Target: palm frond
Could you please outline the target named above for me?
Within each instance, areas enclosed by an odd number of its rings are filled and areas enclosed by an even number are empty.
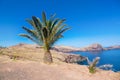
[[[65,31],[70,29],[71,28],[66,28],[64,29],[59,31],[55,34],[54,34],[53,38],[51,37],[50,41],[51,45],[54,45],[56,41],[59,41],[57,40],[63,37],[62,33],[63,35],[63,31],[64,33]]]
[[[66,19],[61,20],[58,20],[56,24],[56,26],[55,24],[51,30],[54,35],[57,31],[58,28],[59,30],[59,28],[63,23],[65,20]]]
[[[45,12],[42,12],[42,19],[45,27],[47,24],[46,16]]]
[[[57,26],[61,26],[61,23],[62,25],[64,21],[65,23],[66,19],[61,19],[63,20],[59,20],[59,22],[55,25]]]
[[[34,43],[35,41],[32,37],[27,34],[21,34],[18,36],[21,36],[29,39],[33,41]]]
[[[71,28],[65,28],[59,32],[58,33],[59,35],[66,31],[70,29]]]
[[[27,19],[26,20],[30,25],[34,27],[35,25],[33,21],[34,20]]]
[[[43,42],[27,34],[22,34],[18,35],[21,36],[31,40],[32,41],[41,46],[43,45]]]
[[[46,27],[42,27],[44,28],[42,29],[44,38],[48,38],[48,31]]]
[[[33,16],[32,17],[33,21],[35,25],[35,27],[34,25],[35,29],[40,31],[40,30],[42,27],[42,25],[37,17]]]
[[[34,26],[36,30],[38,35],[40,36],[38,36],[40,40],[41,38],[43,41],[44,38],[42,30],[43,26],[40,21],[39,19],[34,16],[32,16],[32,18],[35,24],[35,26]]]
[[[53,20],[50,30],[51,33],[53,29],[60,19],[56,19],[54,20]]]
[[[32,36],[38,37],[37,36],[35,33],[35,32],[32,31],[34,30],[31,30],[23,26],[22,28],[29,34]]]
[[[47,27],[48,25],[50,29],[52,26],[52,24],[55,18],[54,18],[56,14],[52,14],[54,15],[51,15],[50,19],[48,20],[48,24]]]

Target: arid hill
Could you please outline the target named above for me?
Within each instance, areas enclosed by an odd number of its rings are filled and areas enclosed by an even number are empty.
[[[120,45],[117,45],[108,47],[104,47],[100,44],[97,43],[93,44],[92,44],[88,46],[80,48],[71,47],[67,46],[55,46],[53,49],[60,52],[70,53],[75,52],[100,52],[105,50],[109,50],[120,49]]]
[[[62,52],[59,52],[55,50],[51,50],[53,57],[54,63],[50,65],[46,64],[43,63],[43,56],[44,52],[42,48],[42,47],[35,45],[24,44],[20,44],[18,45],[12,46],[8,48],[4,48],[0,50],[1,51],[0,60],[0,80],[120,80],[120,73],[116,73],[112,71],[106,71],[98,69],[97,68],[97,72],[93,74],[89,73],[87,66],[80,65],[76,64],[72,64],[63,62],[61,61],[64,60],[65,56],[69,55]]]

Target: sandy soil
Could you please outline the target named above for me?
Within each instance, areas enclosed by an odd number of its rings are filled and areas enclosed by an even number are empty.
[[[99,70],[94,74],[89,73],[87,66],[80,65],[74,64],[69,64],[61,62],[58,58],[64,60],[64,55],[68,55],[67,54],[59,52],[52,50],[51,51],[53,57],[54,63],[50,65],[44,64],[43,61],[43,57],[44,53],[43,49],[38,47],[38,49],[36,45],[30,45],[24,44],[26,45],[17,45],[7,48],[0,50],[0,80],[120,80],[120,73],[116,73],[111,71],[107,71]],[[7,56],[10,55],[19,56],[20,58],[19,60],[9,59],[11,58]]]
[[[120,80],[120,76],[119,73],[115,73],[111,71],[107,71],[99,70],[94,74],[89,73],[88,68],[85,66],[83,66],[75,64],[66,64],[68,63],[54,64],[49,65],[42,63],[33,61],[29,61],[25,60],[26,61],[20,60],[14,60],[10,59],[6,56],[0,56],[0,80]]]

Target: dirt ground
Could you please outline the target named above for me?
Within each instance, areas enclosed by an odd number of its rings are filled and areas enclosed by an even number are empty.
[[[44,53],[43,49],[38,47],[39,46],[33,45],[24,44],[21,44],[0,50],[0,80],[120,80],[120,73],[117,73],[110,71],[99,70],[94,74],[89,73],[87,66],[80,65],[74,64],[68,64],[60,61],[59,59],[64,60],[63,54],[64,56],[65,54],[66,53],[59,52],[52,50],[51,52],[53,57],[54,63],[50,65],[46,64],[43,63],[43,57]],[[10,59],[11,54],[13,56],[18,56],[21,58],[18,60],[14,59]]]
[[[14,60],[10,59],[6,56],[0,56],[0,80],[120,80],[120,74],[118,73],[113,72],[111,71],[107,71],[99,70],[94,74],[89,73],[87,66],[83,66],[75,64],[66,64],[68,63],[54,64],[54,63],[50,65],[39,62],[24,60]]]

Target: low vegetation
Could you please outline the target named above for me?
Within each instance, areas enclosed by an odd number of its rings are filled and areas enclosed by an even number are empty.
[[[88,67],[90,73],[95,73],[96,71],[96,65],[99,61],[100,57],[96,57],[93,61],[93,62],[88,61],[89,66]]]

